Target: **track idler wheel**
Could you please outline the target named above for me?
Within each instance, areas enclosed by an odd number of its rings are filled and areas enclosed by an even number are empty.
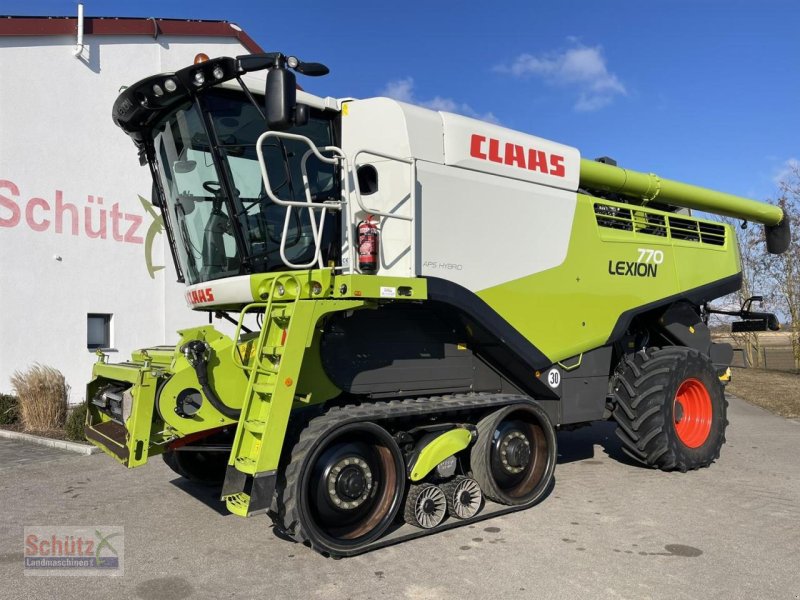
[[[471,450],[470,459],[474,478],[487,498],[502,504],[512,506],[531,505],[541,499],[551,485],[557,457],[555,431],[543,409],[533,403],[505,407],[492,413],[477,424],[478,437]]]
[[[286,503],[292,507],[288,520],[296,523],[295,537],[301,541],[308,540],[316,549],[336,555],[357,550],[379,539],[391,525],[401,506],[405,480],[404,460],[395,440],[385,429],[373,423],[354,423],[331,430],[318,439],[313,447],[305,451],[299,450],[295,457],[297,470],[291,464],[287,471],[287,486],[294,497]]]
[[[424,483],[419,485],[412,485],[408,494],[405,505],[404,520],[410,524],[425,529],[431,529],[441,524],[447,513],[448,502],[442,489],[430,483]]]
[[[441,486],[447,502],[448,513],[453,517],[460,519],[468,519],[473,517],[479,512],[483,505],[483,494],[477,481],[468,477],[460,476]]]

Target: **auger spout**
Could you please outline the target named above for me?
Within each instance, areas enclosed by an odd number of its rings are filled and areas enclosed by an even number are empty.
[[[688,208],[701,210],[720,215],[743,219],[771,226],[779,225],[783,219],[783,212],[780,207],[763,202],[659,177],[652,173],[643,173],[591,160],[581,159],[580,184],[584,187]]]
[[[764,224],[768,251],[774,254],[784,253],[788,246],[790,237],[788,221],[784,220],[784,212],[779,206],[672,180],[662,178],[652,173],[642,173],[597,161],[582,159],[580,169],[580,183],[581,187],[634,197],[639,199],[704,211],[716,214]]]

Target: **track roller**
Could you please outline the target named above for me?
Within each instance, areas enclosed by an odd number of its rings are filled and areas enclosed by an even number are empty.
[[[430,529],[439,525],[444,519],[447,513],[448,502],[442,489],[430,483],[425,483],[418,485],[412,485],[408,493],[405,505],[404,520],[410,524],[425,529]]]
[[[445,496],[449,515],[455,518],[462,519],[468,519],[473,517],[479,512],[483,505],[483,495],[480,486],[474,479],[467,477],[460,476],[441,486]]]

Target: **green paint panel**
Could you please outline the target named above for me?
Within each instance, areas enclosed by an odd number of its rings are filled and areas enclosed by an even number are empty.
[[[468,447],[472,439],[472,434],[469,430],[461,428],[455,428],[444,433],[435,438],[423,448],[412,468],[410,479],[415,482],[419,481],[429,474],[437,465],[447,458]]]
[[[740,270],[738,251],[733,229],[714,222],[579,195],[566,261],[557,267],[480,291],[478,295],[543,352],[553,363],[604,345],[622,312],[737,274]],[[724,226],[725,240],[722,246],[676,239],[677,229],[666,230],[670,216],[719,228]],[[593,206],[597,202],[620,211],[632,211],[630,230],[599,227]],[[606,224],[619,217],[606,217]],[[653,223],[664,223],[663,227],[654,227]],[[646,233],[659,230],[662,235]]]

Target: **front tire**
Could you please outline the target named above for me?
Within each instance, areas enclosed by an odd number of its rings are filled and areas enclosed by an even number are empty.
[[[709,357],[693,349],[685,347],[648,348],[625,357],[614,386],[615,404],[613,415],[618,425],[616,433],[622,442],[624,452],[640,463],[667,471],[677,470],[682,472],[708,466],[717,459],[725,439],[727,404],[723,388]]]

